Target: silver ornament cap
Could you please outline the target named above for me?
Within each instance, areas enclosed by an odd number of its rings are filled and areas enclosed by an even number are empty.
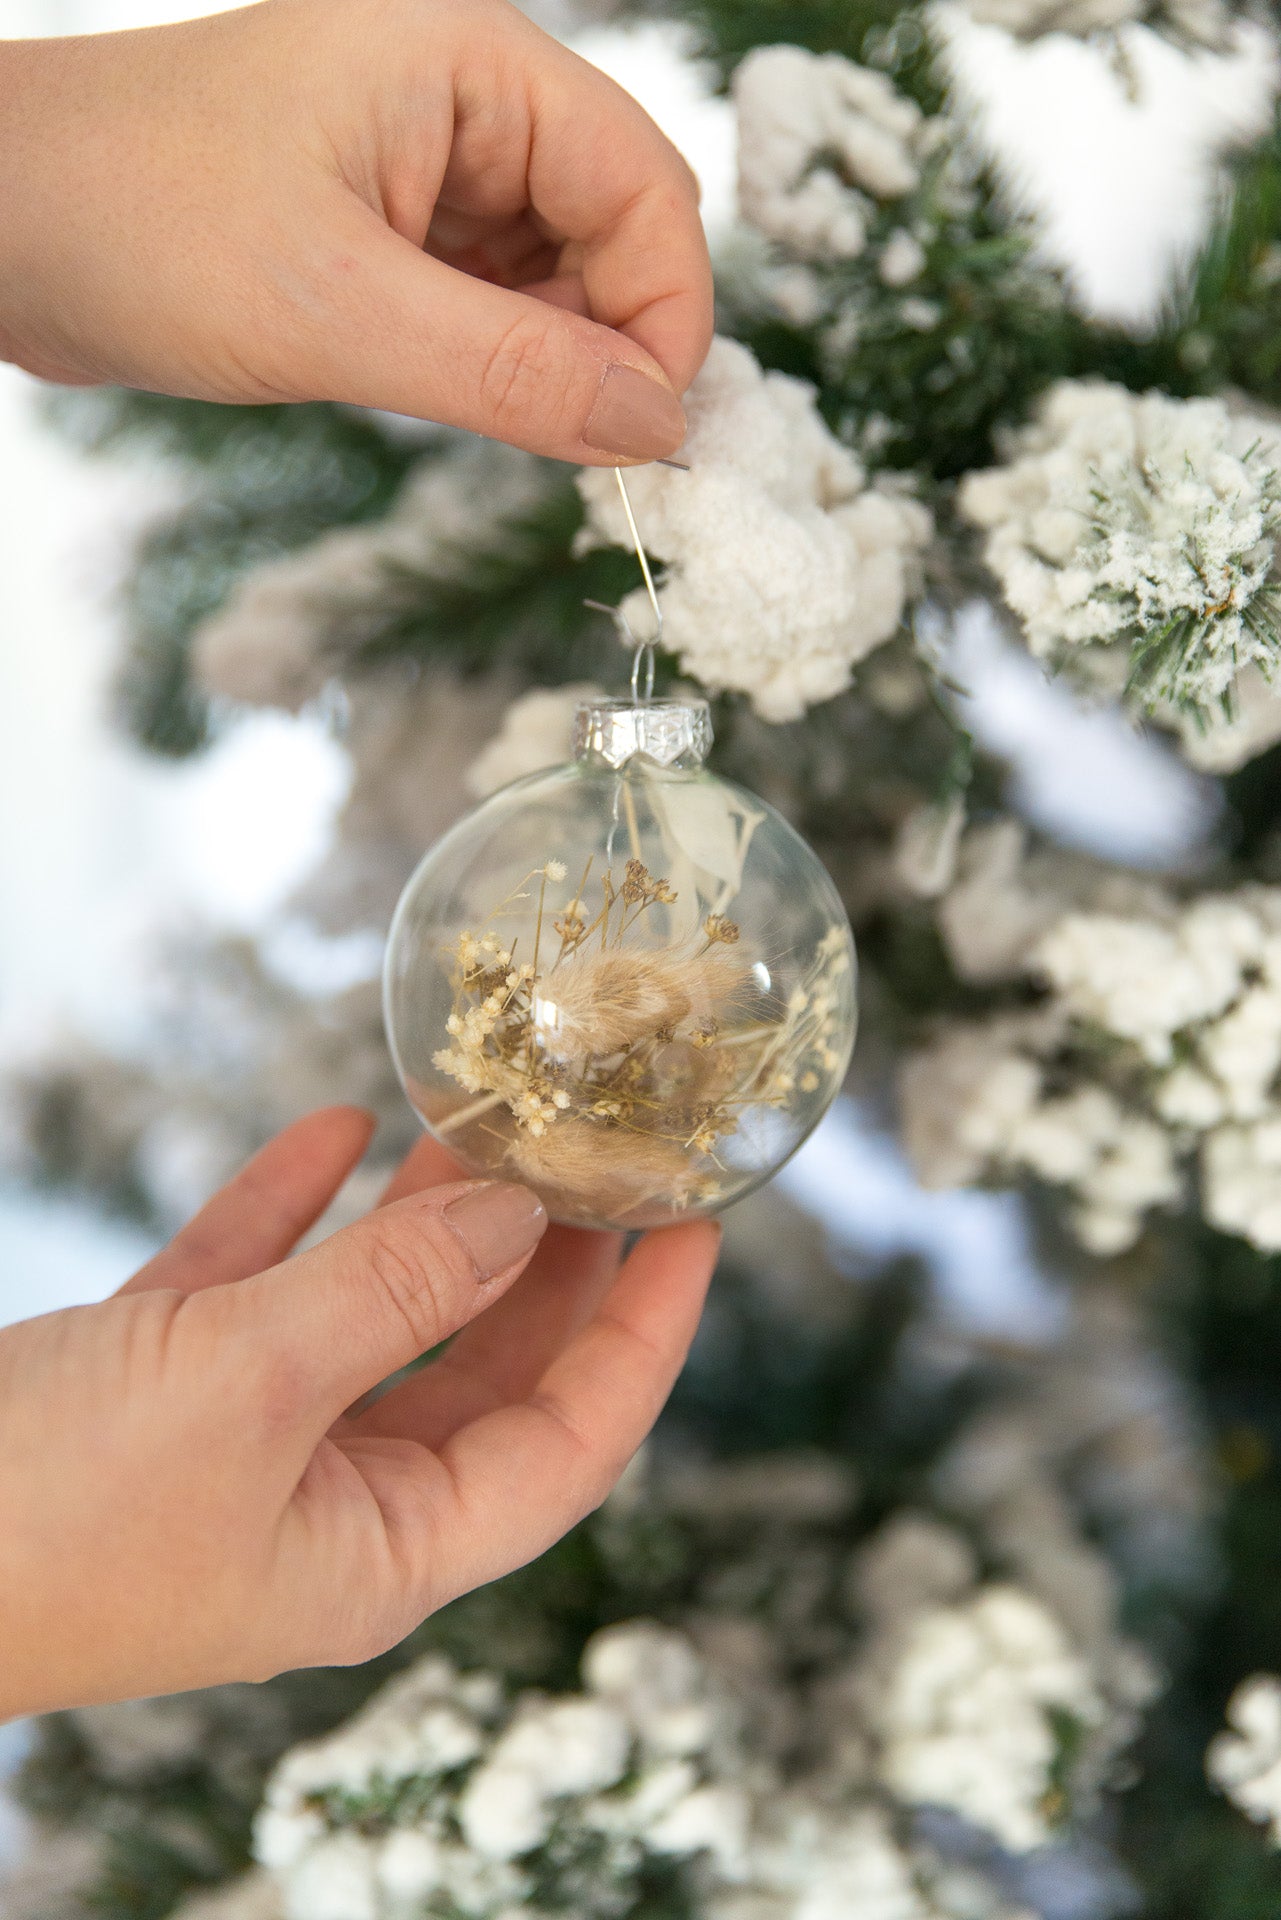
[[[664,701],[601,700],[581,702],[575,717],[572,740],[574,758],[582,762],[601,761],[617,771],[636,758],[646,758],[662,768],[696,768],[704,762],[712,745],[713,735],[709,704],[700,698]]]

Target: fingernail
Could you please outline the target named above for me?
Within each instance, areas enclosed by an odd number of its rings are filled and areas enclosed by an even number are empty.
[[[471,1190],[445,1208],[442,1217],[455,1232],[473,1260],[479,1283],[492,1278],[528,1255],[539,1242],[548,1224],[546,1211],[538,1197],[523,1186],[506,1183],[491,1183]]]
[[[686,418],[676,394],[656,380],[628,365],[612,364],[605,369],[595,403],[582,433],[584,443],[597,450],[636,460],[650,460],[673,453],[685,438]]]

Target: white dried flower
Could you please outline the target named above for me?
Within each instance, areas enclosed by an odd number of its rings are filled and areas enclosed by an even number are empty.
[[[1057,847],[1031,848],[1026,826],[1006,817],[966,829],[956,854],[956,876],[939,906],[939,923],[952,963],[963,979],[983,985],[1025,973],[1029,954],[1038,938],[1057,923],[1068,908],[1077,904],[1146,907],[1157,897],[1153,888]]]
[[[743,1886],[710,1886],[697,1906],[707,1920],[847,1920],[854,1914],[861,1920],[1036,1920],[1027,1908],[1010,1906],[998,1888],[979,1870],[940,1860],[928,1847],[903,1845],[884,1806],[871,1802],[825,1804],[820,1792],[782,1794],[763,1807],[753,1846],[749,1878]]]
[[[599,1701],[570,1699],[537,1706],[516,1719],[491,1750],[486,1766],[529,1772],[548,1796],[566,1796],[596,1791],[615,1784],[626,1769],[632,1732],[622,1715]]]
[[[856,1553],[847,1582],[850,1598],[875,1626],[892,1627],[910,1614],[932,1605],[955,1600],[975,1583],[978,1568],[975,1553],[963,1536],[955,1529],[927,1515],[905,1509],[883,1524]]]
[[[1048,390],[1031,424],[1015,437],[1005,465],[967,476],[958,494],[961,511],[987,534],[984,553],[1036,656],[1110,693],[1131,687],[1144,704],[1212,712],[1232,696],[1239,673],[1252,663],[1268,673],[1281,653],[1275,547],[1281,512],[1281,444],[1275,427],[1260,418],[1231,412],[1220,400],[1177,400],[1097,381],[1063,381]]]
[[[897,92],[887,77],[834,54],[814,54],[793,45],[756,47],[736,68],[733,85],[739,132],[739,203],[744,219],[795,254],[811,259],[851,259],[863,252],[873,201],[898,199],[919,185],[919,165],[927,123],[917,104]]]
[[[668,567],[661,588],[666,644],[679,654],[684,669],[713,690],[736,689],[748,693],[764,719],[792,720],[847,687],[853,666],[896,631],[917,576],[919,557],[931,534],[931,517],[918,502],[879,483],[868,485],[857,459],[831,435],[815,408],[812,388],[783,374],[762,371],[746,347],[720,338],[686,397],[688,474],[655,465],[634,470],[628,484],[648,549]],[[630,537],[611,472],[594,468],[579,475],[593,537],[626,545]],[[624,606],[639,632],[647,615],[639,594]]]
[[[1033,1033],[1024,1019],[951,1025],[932,1047],[905,1060],[899,1074],[899,1096],[903,1140],[919,1179],[931,1189],[975,1184],[996,1167],[1011,1165],[1015,1142],[1040,1101],[1043,1075],[1033,1051]]]
[[[1031,966],[1051,983],[1072,1015],[1137,1044],[1147,1059],[1159,1064],[1170,1060],[1174,1035],[1226,1011],[1241,989],[1244,966],[1258,954],[1261,929],[1247,909],[1225,898],[1195,903],[1168,924],[1101,913],[1069,914],[1036,945]]]
[[[340,1833],[323,1839],[295,1866],[286,1885],[284,1904],[286,1920],[379,1920],[380,1904],[377,1877],[377,1849],[373,1843],[355,1833]]]
[[[996,937],[1003,964],[1051,989],[1038,1012],[945,1027],[932,1047],[900,1071],[905,1141],[922,1179],[936,1186],[1031,1175],[1066,1189],[1072,1201],[1071,1226],[1089,1251],[1110,1257],[1134,1243],[1147,1212],[1182,1198],[1185,1162],[1199,1149],[1201,1201],[1206,1220],[1271,1252],[1281,1243],[1281,889],[1253,885],[1180,903],[1152,883],[1112,891],[1120,910],[1063,912],[1034,942],[1022,938],[1053,894],[1027,886],[1012,844],[1002,840],[996,877],[966,877],[966,847],[962,848],[962,879],[939,910],[947,932],[954,895],[965,895],[966,921],[981,929],[985,897],[993,901],[992,918],[1012,914],[1016,938]]]
[[[530,1693],[511,1706],[493,1675],[459,1675],[444,1661],[430,1658],[391,1685],[345,1728],[286,1757],[271,1780],[255,1831],[256,1853],[281,1886],[288,1920],[320,1912],[329,1920],[402,1920],[406,1911],[445,1910],[469,1920],[497,1920],[529,1905],[537,1885],[556,1909],[622,1914],[645,1861],[705,1859],[730,1878],[746,1872],[751,1809],[738,1705],[685,1636],[646,1621],[608,1629],[584,1651],[587,1693],[558,1699]]]
[[[943,309],[938,302],[915,296],[907,296],[899,305],[899,317],[903,326],[913,331],[925,333],[934,331],[939,325],[943,317]]]
[[[891,288],[901,288],[917,278],[926,266],[926,253],[920,242],[907,230],[898,228],[889,235],[877,263],[877,271],[882,283]]]
[[[1227,1708],[1228,1729],[1212,1740],[1205,1759],[1209,1779],[1254,1821],[1268,1826],[1271,1844],[1281,1848],[1281,1679],[1269,1674],[1258,1674],[1243,1682],[1232,1695]]]
[[[909,893],[924,899],[938,898],[951,886],[955,878],[958,855],[966,817],[964,796],[959,795],[948,801],[921,805],[906,817],[896,832],[892,856],[896,877]]]
[[[580,703],[604,698],[603,691],[592,683],[570,683],[555,688],[531,690],[512,701],[503,717],[499,731],[473,760],[464,778],[468,791],[477,798],[485,798],[513,780],[554,767],[570,758],[573,722]]]
[[[1139,1236],[1146,1211],[1179,1198],[1181,1183],[1174,1144],[1168,1132],[1155,1120],[1126,1108],[1110,1090],[1090,1079],[1062,1094],[1044,1093],[1042,1057],[1053,1052],[1066,1033],[1062,1010],[1052,1005],[1038,1013],[948,1027],[931,1048],[906,1060],[899,1073],[903,1138],[919,1178],[929,1187],[944,1187],[1027,1175],[1067,1188],[1077,1203],[1071,1221],[1082,1242],[1099,1255],[1119,1253]]]
[[[774,1902],[747,1908],[745,1915],[771,1920],[844,1920],[855,1914],[859,1920],[942,1920],[942,1911],[930,1898],[913,1858],[897,1841],[883,1809],[871,1806],[847,1810],[825,1810],[799,1797],[776,1808],[768,1833],[757,1851],[756,1883]],[[712,1920],[736,1920],[745,1911],[740,1904],[719,1902]],[[753,1888],[758,1903],[763,1895]]]
[[[1226,1117],[1225,1092],[1208,1075],[1193,1065],[1184,1063],[1175,1067],[1159,1081],[1153,1097],[1153,1104],[1158,1117],[1170,1126],[1186,1128],[1200,1132],[1215,1126]]]
[[[822,281],[813,267],[803,262],[783,262],[763,267],[761,275],[761,287],[769,303],[780,316],[799,329],[813,326],[824,314],[827,303],[827,294]]]
[[[990,1831],[1011,1851],[1025,1851],[1045,1842],[1051,1834],[1050,1791],[1065,1723],[1091,1729],[1103,1720],[1106,1708],[1090,1671],[1049,1611],[1017,1588],[992,1585],[961,1605],[927,1611],[908,1626],[897,1666],[888,1680],[880,1712],[883,1747],[880,1770],[887,1787],[910,1804],[948,1807]]]
[[[1249,1126],[1224,1126],[1204,1136],[1201,1155],[1203,1207],[1206,1219],[1221,1230],[1242,1235],[1262,1252],[1281,1252],[1281,1111],[1274,1111],[1269,1117]]]
[[[1281,1068],[1281,989],[1266,980],[1247,989],[1227,1013],[1202,1028],[1197,1039],[1198,1055],[1216,1085],[1222,1089],[1229,1116],[1236,1120],[1255,1120],[1267,1114],[1270,1094]]]
[[[1102,30],[1112,29],[1140,18],[1147,8],[1147,0],[965,0],[966,10],[977,22],[999,26],[1017,37],[1032,39],[1050,32],[1061,32],[1084,37]]]

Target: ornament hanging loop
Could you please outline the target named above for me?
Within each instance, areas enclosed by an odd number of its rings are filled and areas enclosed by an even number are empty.
[[[653,642],[642,642],[637,645],[633,657],[631,673],[631,696],[634,704],[649,704],[653,702],[655,679],[655,650]]]

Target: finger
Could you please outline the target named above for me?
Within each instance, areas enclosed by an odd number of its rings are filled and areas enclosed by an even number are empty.
[[[705,359],[712,338],[714,297],[710,259],[699,210],[698,181],[677,149],[626,91],[567,48],[552,45],[540,74],[528,179],[533,210],[553,233],[582,244],[582,271],[592,317],[641,344],[663,368],[677,392],[683,392]]]
[[[185,1293],[239,1281],[285,1258],[330,1202],[366,1150],[376,1122],[367,1111],[353,1107],[332,1107],[311,1113],[285,1129],[259,1151],[155,1257],[118,1290],[122,1294],[172,1288]]]
[[[434,1450],[463,1425],[531,1393],[561,1351],[587,1325],[616,1280],[623,1236],[552,1226],[519,1283],[461,1333],[435,1362],[388,1392],[338,1432],[411,1440]]]
[[[587,295],[580,272],[559,271],[550,278],[525,284],[522,288],[523,292],[547,304],[585,315],[588,311]]]
[[[274,1422],[305,1455],[341,1412],[382,1380],[438,1344],[485,1309],[521,1272],[548,1224],[542,1204],[526,1188],[506,1183],[471,1181],[435,1187],[379,1209],[310,1250],[207,1301],[255,1359],[260,1390],[270,1395]]]
[[[540,232],[532,221],[517,221],[498,228],[469,218],[434,218],[426,251],[444,264],[509,287],[524,287],[533,281],[555,272],[561,251],[560,245]]]
[[[572,311],[450,268],[392,231],[372,209],[335,187],[327,215],[327,245],[343,261],[344,272],[330,272],[276,343],[282,391],[306,391],[310,397],[383,408],[467,429],[544,454],[581,464],[634,463],[672,454],[685,437],[684,411],[661,365],[635,340]]]
[[[647,1235],[634,1250],[597,1313],[523,1402],[488,1413],[450,1438],[437,1453],[422,1453],[417,1471],[420,1524],[405,1544],[418,1543],[420,1589],[435,1605],[519,1566],[543,1551],[603,1500],[649,1431],[675,1381],[695,1332],[719,1246],[719,1229],[711,1222],[697,1222]],[[407,1454],[404,1473],[415,1472]]]

